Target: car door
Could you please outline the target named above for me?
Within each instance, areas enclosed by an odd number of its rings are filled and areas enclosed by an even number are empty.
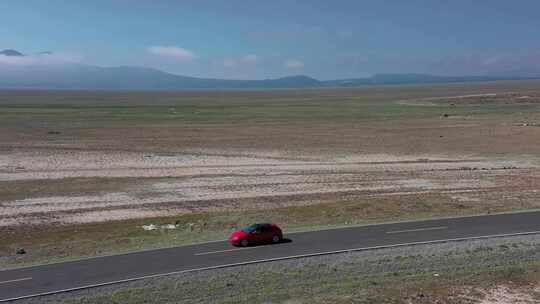
[[[260,226],[259,226],[256,228],[250,233],[249,238],[250,242],[254,242],[254,243],[263,241],[262,227]]]
[[[268,242],[272,240],[273,232],[270,225],[263,225],[259,228],[261,229],[260,239],[264,242]]]

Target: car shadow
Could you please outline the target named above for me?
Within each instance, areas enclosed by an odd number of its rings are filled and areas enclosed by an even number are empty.
[[[249,247],[259,247],[268,246],[284,244],[288,243],[292,243],[292,240],[287,238],[283,238],[280,242],[276,243],[269,243],[265,242],[259,243],[252,243],[247,246]],[[238,247],[237,245],[236,247]]]

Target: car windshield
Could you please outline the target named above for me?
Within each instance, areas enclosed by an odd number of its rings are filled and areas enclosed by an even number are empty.
[[[257,223],[252,225],[248,226],[242,229],[242,231],[246,232],[247,233],[251,233],[257,229],[258,227]]]

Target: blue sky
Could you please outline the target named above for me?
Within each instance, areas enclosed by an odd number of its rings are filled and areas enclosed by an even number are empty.
[[[540,17],[540,0],[495,0],[485,1],[465,0],[325,1],[314,0],[308,1],[204,1],[170,1],[114,0],[104,1],[50,0],[28,1],[1,1],[0,6],[0,48],[13,48],[29,55],[43,51],[54,51],[76,62],[104,66],[134,65],[152,67],[178,74],[205,77],[256,79],[296,74],[304,74],[321,79],[359,77],[379,73],[430,73],[447,75],[504,73],[540,67]]]

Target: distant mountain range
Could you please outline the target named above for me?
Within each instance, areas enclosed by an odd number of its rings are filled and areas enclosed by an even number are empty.
[[[540,74],[525,77],[515,76],[462,76],[458,77],[450,76],[438,76],[422,74],[378,74],[371,77],[323,81],[302,75],[289,76],[275,79],[253,80],[232,80],[190,77],[177,75],[150,68],[124,66],[120,67],[101,67],[77,64],[7,64],[0,61],[0,89],[32,89],[85,90],[178,90],[201,89],[265,89],[290,88],[353,87],[371,85],[404,84],[441,83],[505,80],[530,79],[540,78]],[[15,50],[0,50],[0,56],[14,57],[24,57],[25,55]],[[52,52],[44,52],[40,55],[50,55]]]

